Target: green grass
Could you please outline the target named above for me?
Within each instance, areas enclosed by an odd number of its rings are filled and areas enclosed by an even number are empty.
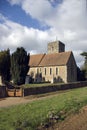
[[[55,85],[53,86],[63,84],[65,83],[57,83],[51,84],[53,83],[38,83],[36,84],[25,84],[20,86],[21,88],[25,88],[38,87],[42,87],[51,86]]]
[[[39,100],[34,101],[30,103],[19,105],[11,107],[5,108],[0,108],[0,130],[34,130],[41,124],[43,124],[48,121],[49,117],[48,119],[49,112],[53,112],[56,116],[57,115],[62,111],[67,113],[68,112],[77,112],[82,106],[87,105],[87,87],[83,88],[75,89],[71,90],[62,92],[64,93],[59,93],[51,97]]]

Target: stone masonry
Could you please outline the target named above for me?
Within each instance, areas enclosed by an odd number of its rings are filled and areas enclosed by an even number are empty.
[[[58,53],[66,51],[65,50],[65,45],[60,41],[56,41],[48,43],[48,54],[53,53]]]

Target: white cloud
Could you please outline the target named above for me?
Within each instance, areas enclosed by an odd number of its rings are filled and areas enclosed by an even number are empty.
[[[66,50],[71,50],[73,51],[76,58],[77,63],[79,64],[81,63],[83,59],[80,55],[80,52],[87,51],[86,46],[87,48],[87,17],[86,0],[64,0],[54,7],[54,5],[53,7],[49,1],[50,0],[8,0],[11,4],[12,5],[16,4],[20,6],[24,11],[32,17],[40,21],[43,25],[45,24],[51,27],[49,30],[43,31],[37,29],[25,27],[21,25],[8,20],[2,16],[2,18],[4,21],[4,23],[0,24],[0,32],[2,32],[0,35],[0,37],[2,44],[0,44],[0,47],[4,48],[5,47],[11,47],[12,49],[17,47],[18,46],[23,46],[33,53],[34,52],[43,52],[46,50],[47,46],[47,42],[52,41],[50,40],[55,40],[57,35],[57,39],[63,41],[66,45]],[[50,1],[53,2],[53,1],[54,0]],[[7,44],[8,42],[9,44],[9,45]]]
[[[11,21],[7,19],[6,20],[5,18],[3,23],[0,23],[0,47],[1,49],[5,49],[10,48],[12,52],[13,51],[18,47],[23,46],[26,50],[30,52],[31,51],[32,53],[37,51],[38,52],[43,52],[43,50],[45,51],[47,45],[47,41],[48,37],[49,37],[47,32],[38,30],[39,29],[29,28],[25,26],[23,26],[17,23]]]
[[[32,17],[45,22],[45,20],[52,16],[53,8],[49,2],[47,1],[49,0],[17,0],[19,1],[15,0],[8,0],[11,4],[12,5],[16,4],[21,5],[22,9],[28,14],[32,16]]]
[[[22,4],[20,3],[24,0],[6,0],[12,5],[17,4]]]

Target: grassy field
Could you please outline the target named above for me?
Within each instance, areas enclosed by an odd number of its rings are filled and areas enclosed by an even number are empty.
[[[55,116],[59,117],[60,120],[63,120],[65,117],[66,113],[73,112],[77,112],[82,106],[87,105],[87,87],[83,88],[75,89],[72,90],[66,91],[64,91],[48,98],[42,99],[37,101],[37,100],[30,103],[26,104],[19,105],[7,108],[0,108],[0,130],[36,130],[36,128],[42,124],[49,122],[50,115],[51,116]]]

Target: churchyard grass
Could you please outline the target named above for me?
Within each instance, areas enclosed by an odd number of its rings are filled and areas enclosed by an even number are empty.
[[[43,87],[56,85],[66,84],[64,83],[35,83],[33,84],[26,84],[19,86],[22,88],[26,88],[39,87]]]

